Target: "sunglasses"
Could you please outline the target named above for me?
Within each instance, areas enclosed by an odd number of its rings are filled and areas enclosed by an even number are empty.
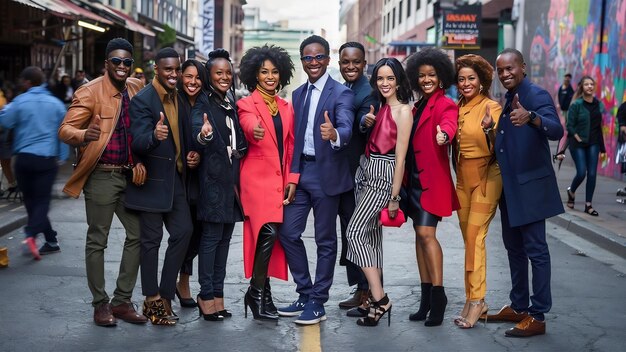
[[[118,66],[122,63],[127,67],[131,67],[133,65],[134,61],[133,59],[129,58],[124,58],[124,59],[117,57],[112,57],[107,60],[113,64],[113,65]]]
[[[301,57],[301,61],[302,60],[306,62],[312,62],[314,59],[319,62],[328,58],[330,57],[327,55],[321,54],[317,54],[319,55],[311,56],[309,55]]]

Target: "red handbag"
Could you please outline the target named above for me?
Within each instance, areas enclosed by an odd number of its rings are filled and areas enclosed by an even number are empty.
[[[392,227],[400,227],[402,224],[406,222],[406,220],[404,212],[400,209],[399,208],[396,217],[392,219],[389,217],[389,213],[388,208],[384,208],[381,212],[380,215],[380,219],[379,217],[380,222],[383,226]]]

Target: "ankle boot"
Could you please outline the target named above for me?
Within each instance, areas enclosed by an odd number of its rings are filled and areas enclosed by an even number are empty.
[[[278,317],[276,309],[272,302],[271,293],[268,282],[267,275],[268,267],[274,244],[278,233],[276,224],[268,223],[263,225],[258,235],[252,276],[249,289],[244,298],[244,302],[247,316],[247,307],[250,306],[255,319],[265,319],[276,320]]]
[[[270,283],[270,279],[266,278],[265,284],[263,292],[263,300],[266,313],[267,312],[275,315],[279,315],[276,307],[273,302],[271,291]]]
[[[431,292],[431,309],[428,317],[425,322],[425,326],[436,326],[441,325],[444,317],[445,310],[447,303],[447,298],[445,294],[444,286],[433,286]]]
[[[420,305],[419,310],[415,313],[409,315],[409,320],[414,321],[421,321],[426,319],[427,315],[431,308],[431,295],[432,283],[421,283],[421,292]]]

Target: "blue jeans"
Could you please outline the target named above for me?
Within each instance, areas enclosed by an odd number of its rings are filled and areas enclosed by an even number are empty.
[[[587,203],[592,203],[593,194],[595,190],[597,169],[600,149],[598,144],[594,144],[586,147],[571,147],[570,151],[576,167],[576,174],[571,184],[570,189],[572,193],[575,193],[577,189],[585,178],[587,178],[586,185],[586,194],[585,199]]]

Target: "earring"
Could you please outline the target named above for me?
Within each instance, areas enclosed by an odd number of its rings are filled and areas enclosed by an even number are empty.
[[[441,82],[439,82],[439,88],[443,89],[443,83]]]
[[[479,93],[482,93],[483,87],[481,84],[479,87]]]

